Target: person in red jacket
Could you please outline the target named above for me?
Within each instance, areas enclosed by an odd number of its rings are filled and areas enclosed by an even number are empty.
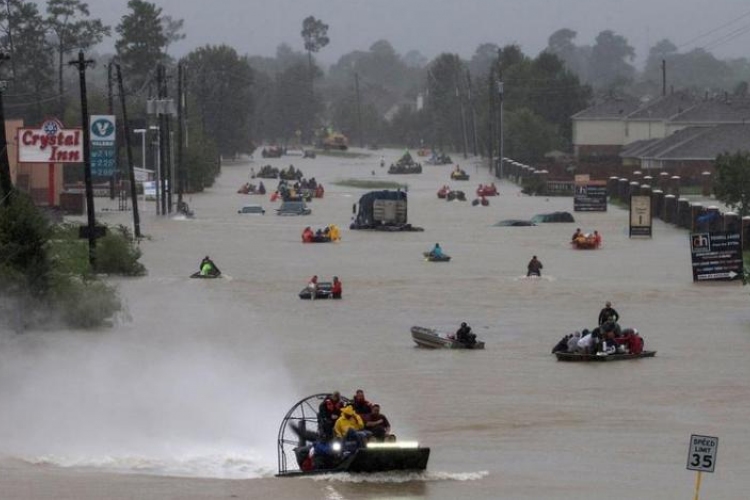
[[[640,354],[643,352],[644,344],[644,340],[639,334],[637,329],[635,329],[630,339],[630,352],[633,354]]]
[[[305,243],[309,243],[313,241],[314,235],[314,234],[312,230],[309,226],[303,230],[302,237],[302,242]]]
[[[331,294],[332,298],[336,299],[340,299],[342,295],[342,284],[338,277],[334,275],[332,283]]]

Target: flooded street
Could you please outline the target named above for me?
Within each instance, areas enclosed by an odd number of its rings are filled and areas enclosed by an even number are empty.
[[[472,177],[468,182],[449,181],[450,166],[425,166],[423,175],[390,176],[377,164],[381,153],[394,162],[403,151],[387,150],[363,158],[285,157],[224,166],[215,187],[186,198],[197,217],[191,220],[156,218],[152,201],[142,214],[144,279],[115,279],[128,310],[112,329],[95,332],[2,333],[0,344],[0,499],[157,499],[268,498],[291,499],[547,499],[670,500],[693,495],[695,473],[685,469],[690,434],[720,437],[716,473],[702,475],[705,498],[743,498],[750,489],[750,426],[750,291],[736,284],[693,284],[687,231],[654,221],[654,239],[630,240],[627,235],[628,212],[611,206],[607,213],[575,213],[575,224],[545,224],[535,227],[492,227],[501,219],[528,219],[538,213],[572,209],[572,198],[522,197],[516,184],[498,183],[501,195],[490,199],[489,208],[437,199],[436,192],[443,184],[465,191],[470,201],[478,184],[493,180],[486,170],[454,156]],[[418,441],[432,450],[426,473],[277,479],[276,439],[281,418],[294,403],[310,394],[338,390],[350,397],[358,387],[383,408],[399,438]],[[657,357],[621,363],[559,363],[549,352],[562,335],[594,326],[606,299],[620,312],[622,326],[637,327]],[[350,178],[388,180],[408,183],[410,222],[425,232],[391,233],[348,230],[353,205],[366,190],[333,185],[333,181]],[[266,164],[284,168],[291,164],[325,185],[325,198],[312,201],[310,217],[278,217],[268,197],[236,194],[251,170]],[[408,331],[413,324],[455,330],[465,320],[488,346],[484,351],[430,351],[415,348]],[[296,295],[314,273],[324,282],[336,274],[344,284],[343,301],[302,301]],[[340,244],[302,245],[299,236],[305,226],[320,227],[333,223],[343,228]],[[571,250],[569,240],[576,227],[602,233],[605,245],[597,251]],[[209,255],[226,276],[217,280],[189,280],[204,255]],[[426,263],[421,255],[439,241],[451,263]],[[522,280],[532,254],[542,260],[544,280]],[[101,222],[130,224],[130,213],[107,211],[96,215]],[[237,214],[248,203],[262,203],[266,215]],[[263,180],[270,193],[277,181]]]

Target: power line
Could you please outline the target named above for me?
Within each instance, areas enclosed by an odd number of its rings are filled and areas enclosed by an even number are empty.
[[[696,41],[699,40],[735,23],[741,19],[750,16],[750,10],[749,10],[739,16],[728,22],[718,27],[714,28],[687,41],[677,46],[678,50],[686,46],[691,44]]]

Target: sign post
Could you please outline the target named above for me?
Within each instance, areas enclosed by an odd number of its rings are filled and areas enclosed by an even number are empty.
[[[574,211],[578,212],[583,211],[594,211],[607,212],[607,186],[605,181],[590,180],[589,175],[575,175]]]
[[[90,135],[91,170],[93,176],[110,177],[116,172],[115,125],[115,115],[91,115],[89,124]]]
[[[651,200],[651,196],[632,195],[630,205],[630,223],[629,236],[643,236],[652,237],[652,223]]]
[[[740,232],[715,232],[711,233],[694,233],[690,235],[691,255],[694,281],[713,281],[720,280],[724,281],[741,279],[743,272],[742,241]]]
[[[691,435],[687,460],[687,469],[697,471],[694,500],[699,500],[699,495],[702,476],[702,472],[706,472],[713,473],[715,469],[718,444],[720,438],[716,437],[699,435]]]

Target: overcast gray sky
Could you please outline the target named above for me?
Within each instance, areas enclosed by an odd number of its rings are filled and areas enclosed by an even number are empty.
[[[284,41],[299,51],[303,48],[300,33],[302,20],[310,14],[329,24],[330,44],[318,54],[322,62],[331,63],[351,50],[366,50],[378,39],[388,39],[401,55],[415,48],[430,58],[442,52],[454,52],[468,58],[480,43],[491,42],[500,45],[517,42],[527,55],[535,55],[546,46],[548,36],[559,28],[569,28],[578,32],[577,45],[592,44],[597,33],[605,29],[611,29],[627,38],[642,62],[648,47],[663,38],[669,38],[684,51],[703,46],[719,57],[750,57],[750,2],[745,0],[319,0],[155,0],[165,14],[184,19],[187,38],[169,51],[180,57],[199,45],[227,43],[242,54],[273,55],[277,46]],[[88,0],[92,15],[115,27],[127,10],[127,0]],[[717,30],[691,43],[686,42],[712,30]],[[114,50],[111,40],[101,51]]]

